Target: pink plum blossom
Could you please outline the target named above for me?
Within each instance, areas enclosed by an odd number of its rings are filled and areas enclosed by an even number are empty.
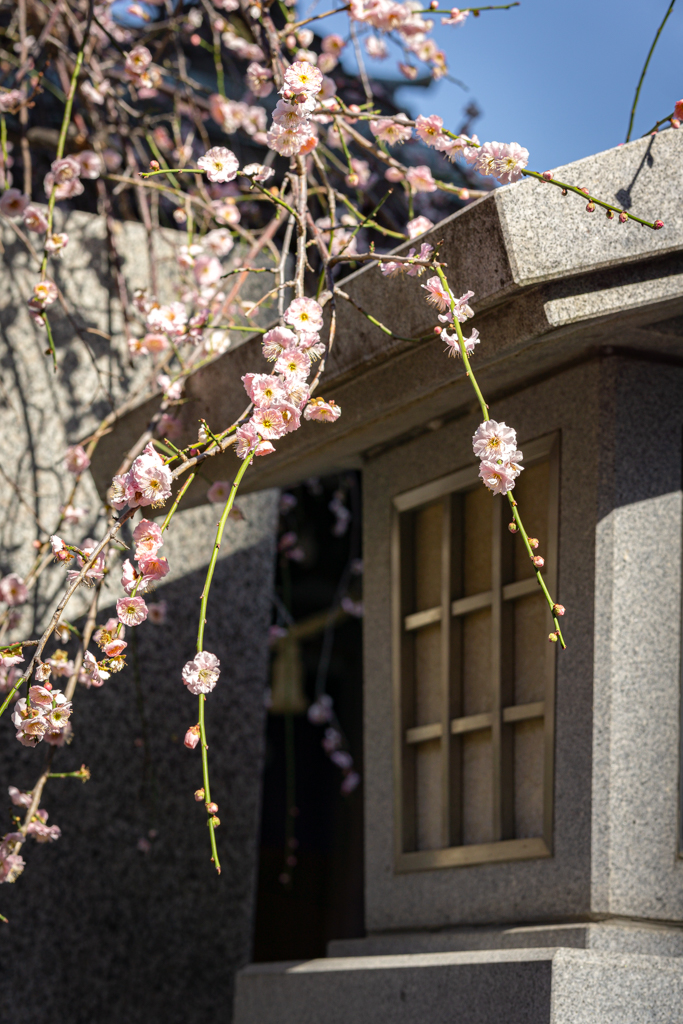
[[[433,147],[443,134],[443,122],[442,118],[436,115],[427,116],[419,115],[416,120],[416,125],[415,129],[418,136],[426,145]]]
[[[117,613],[119,621],[129,626],[136,626],[142,623],[148,617],[148,609],[142,597],[130,597],[120,598],[116,604]]]
[[[485,460],[480,463],[479,475],[487,488],[491,490],[494,494],[505,494],[509,491],[514,488],[514,476],[508,465]]]
[[[233,152],[225,147],[213,147],[197,160],[197,166],[206,171],[208,180],[212,182],[228,182],[235,179],[239,166],[239,161]]]
[[[166,622],[167,612],[167,602],[163,600],[155,603],[150,603],[147,605],[148,613],[148,618],[150,622],[156,625],[161,625]]]
[[[434,192],[437,188],[430,169],[427,165],[419,165],[417,166],[409,167],[406,172],[406,177],[411,189],[414,193],[423,192]]]
[[[323,79],[322,73],[315,67],[307,62],[297,61],[288,67],[284,75],[284,86],[296,94],[302,92],[314,95],[320,91]]]
[[[100,688],[109,677],[109,673],[102,669],[91,651],[86,651],[84,655],[82,667],[77,681],[88,688],[92,686]]]
[[[458,337],[456,331],[451,334],[444,330],[441,334],[441,338],[445,341],[447,346],[446,351],[449,356],[457,357],[461,357],[461,352]],[[477,344],[479,344],[479,332],[474,328],[469,338],[464,338],[465,349],[468,356],[472,355]]]
[[[328,422],[333,422],[337,420],[341,414],[341,408],[332,400],[326,401],[321,398],[313,398],[306,406],[304,412],[304,418],[307,420],[316,420]]]
[[[205,244],[215,256],[222,257],[227,256],[234,246],[234,240],[230,231],[225,228],[218,228],[207,233],[203,240]]]
[[[162,503],[170,496],[172,485],[172,475],[170,469],[165,465],[150,441],[143,453],[135,459],[128,474],[127,485],[127,491],[128,503],[143,506]]]
[[[80,166],[80,174],[82,178],[91,179],[96,179],[102,174],[103,165],[101,157],[93,151],[89,150],[78,152],[76,158]]]
[[[236,438],[236,443],[235,450],[238,457],[244,459],[252,455],[261,456],[273,453],[276,450],[270,441],[264,440],[259,435],[255,426],[251,420],[237,429],[235,434]]]
[[[373,135],[381,141],[389,145],[401,144],[409,140],[412,136],[412,130],[411,126],[401,124],[396,121],[389,119],[370,120],[370,129]]]
[[[300,331],[310,331],[319,332],[323,325],[323,314],[322,307],[312,298],[298,298],[293,300],[285,311],[284,316],[285,321]]]
[[[154,307],[147,313],[147,323],[149,327],[176,336],[183,334],[187,323],[187,310],[182,302],[174,302],[168,305]]]
[[[517,450],[517,440],[515,430],[504,423],[491,420],[487,420],[478,427],[472,439],[474,454],[481,459],[490,461],[497,459],[505,460]]]
[[[430,219],[425,216],[419,216],[407,222],[406,227],[408,234],[411,239],[415,238],[434,227],[434,223]]]
[[[170,568],[166,557],[155,555],[150,555],[140,558],[138,565],[144,581],[155,581],[161,579],[167,575]]]
[[[511,183],[519,180],[522,176],[523,169],[527,166],[529,158],[529,151],[525,148],[516,143],[510,143],[505,147],[505,151],[499,158],[496,170],[497,176],[501,183]]]
[[[252,163],[247,165],[242,169],[242,173],[246,176],[252,178],[257,182],[261,183],[266,181],[276,173],[273,168],[257,163]]]
[[[275,361],[285,349],[296,343],[297,337],[293,331],[283,327],[276,327],[265,333],[262,340],[263,353],[266,359],[270,361]]]
[[[23,212],[23,220],[24,224],[28,230],[38,233],[42,233],[46,232],[48,225],[47,219],[41,210],[32,205],[27,205]]]
[[[278,358],[275,365],[275,371],[282,374],[294,376],[301,376],[305,377],[309,374],[311,366],[311,359],[307,352],[300,348],[288,348]]]
[[[199,651],[192,660],[186,663],[182,671],[182,678],[189,691],[196,695],[209,693],[214,689],[220,674],[220,661],[215,655],[207,651]]]
[[[273,74],[270,69],[262,66],[255,62],[251,62],[247,68],[245,77],[248,88],[252,92],[254,96],[261,98],[268,96],[273,88],[273,84],[272,80]]]
[[[159,549],[163,544],[163,536],[160,527],[155,523],[143,518],[137,525],[133,532],[133,539],[136,545],[135,559],[156,555]]]
[[[16,573],[10,573],[0,580],[0,600],[4,601],[10,606],[19,606],[26,602],[28,595],[28,591],[23,579]]]
[[[8,791],[12,804],[16,806],[20,806],[26,808],[30,806],[32,799],[31,793],[20,791],[17,787],[9,786]]]
[[[221,279],[223,272],[223,268],[219,260],[214,256],[203,255],[198,257],[194,262],[193,271],[195,279],[199,287],[204,288],[208,288],[214,285]]]
[[[257,407],[266,408],[276,405],[285,400],[287,396],[283,382],[278,376],[267,374],[249,374],[244,375],[242,379],[249,398]]]
[[[28,205],[28,199],[19,189],[13,188],[8,188],[2,195],[0,199],[0,212],[8,217],[18,217],[23,215]]]
[[[84,449],[81,445],[74,445],[67,448],[64,459],[64,463],[67,470],[74,475],[78,475],[88,469],[90,465],[90,459]]]
[[[263,408],[257,408],[251,418],[250,422],[258,434],[265,440],[273,440],[282,437],[287,431],[287,427],[281,411],[278,406]]]
[[[441,280],[438,276],[434,276],[428,279],[426,283],[420,286],[427,291],[427,302],[434,306],[438,309],[443,311],[450,307],[452,297],[450,291],[445,288]]]
[[[456,7],[451,9],[450,16],[447,18],[442,18],[441,21],[442,25],[456,25],[463,24],[466,20],[470,12],[468,10],[462,11]]]
[[[128,644],[123,640],[119,638],[115,638],[105,644],[103,649],[105,654],[109,657],[117,657],[124,651]]]
[[[207,491],[207,500],[212,503],[218,503],[223,504],[228,500],[231,488],[231,485],[229,481],[215,481]]]

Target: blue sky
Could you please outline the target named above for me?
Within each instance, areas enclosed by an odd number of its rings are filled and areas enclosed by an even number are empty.
[[[483,113],[475,129],[481,140],[516,141],[530,149],[530,166],[541,171],[624,142],[636,84],[654,35],[669,5],[669,0],[530,0],[522,0],[521,6],[507,11],[486,12],[458,27],[440,26],[440,15],[433,36],[447,55],[450,72],[469,86],[467,94],[445,79],[431,86],[428,91],[405,89],[401,98],[412,113],[439,113],[447,127],[455,129],[468,102],[474,99]],[[673,110],[674,101],[683,98],[683,0],[679,0],[660,38],[642,90],[634,128],[634,138]],[[345,31],[342,19],[330,18],[320,23],[320,31]],[[367,64],[386,75],[396,70],[394,59]],[[318,0],[314,9],[319,13],[332,5]],[[302,14],[310,8],[306,0],[298,6]]]

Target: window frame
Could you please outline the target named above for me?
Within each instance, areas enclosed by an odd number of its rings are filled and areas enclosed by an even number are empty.
[[[451,598],[452,549],[451,496],[481,486],[475,464],[396,495],[393,499],[391,552],[393,729],[394,737],[394,859],[396,873],[553,856],[553,816],[555,677],[556,645],[548,643],[544,660],[544,700],[524,705],[506,705],[502,698],[502,604],[539,591],[535,576],[502,586],[502,520],[505,497],[494,497],[491,590],[455,600]],[[504,791],[505,759],[513,756],[508,723],[544,718],[543,799],[543,836],[465,845],[452,845],[452,791],[461,784],[455,774],[452,737],[484,728],[492,729],[494,822],[501,837],[515,794]],[[448,619],[452,627],[455,618],[489,606],[492,612],[492,631],[499,642],[493,644],[491,661],[493,709],[484,714],[459,717],[452,715],[452,628],[441,630],[440,722],[424,726],[409,725],[413,714],[413,646],[410,636],[417,628]],[[441,554],[441,605],[437,608],[405,614],[411,605],[412,585],[410,559],[409,517],[404,515],[434,503],[443,499]],[[426,850],[410,850],[416,834],[414,749],[418,743],[440,738],[442,848]],[[543,576],[551,593],[557,593],[559,523],[560,435],[556,432],[523,444],[526,467],[547,460],[550,464],[548,502],[548,536],[544,544],[546,563]]]

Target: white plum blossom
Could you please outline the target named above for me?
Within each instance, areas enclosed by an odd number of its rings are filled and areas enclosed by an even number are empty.
[[[488,420],[480,424],[472,438],[474,454],[481,459],[489,460],[504,459],[516,452],[517,446],[517,439],[515,430],[502,422],[498,423],[494,420]]]

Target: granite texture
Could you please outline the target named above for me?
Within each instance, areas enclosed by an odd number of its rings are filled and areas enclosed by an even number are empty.
[[[678,960],[664,957],[604,953],[561,949],[554,953],[552,971],[552,994],[550,1024],[659,1024],[678,1024],[683,1018],[683,965]]]
[[[316,1024],[323,1019],[330,1024],[423,1024],[527,1024],[676,1024],[682,1020],[683,964],[670,958],[563,949],[553,951],[533,950],[425,954],[329,959],[296,964],[255,965],[238,974],[234,1024]]]
[[[592,817],[592,906],[593,912],[653,919],[683,921],[683,865],[679,846],[681,547],[681,441],[683,369],[611,359],[610,382],[604,393],[601,459],[601,491],[596,540],[596,563]],[[664,422],[669,440],[664,448],[660,440]]]
[[[200,751],[183,747],[184,731],[197,720],[196,700],[182,686],[179,667],[194,654],[197,603],[203,586],[213,507],[178,513],[175,535],[167,547],[174,574],[154,595],[169,602],[166,625],[144,624],[137,629],[138,685],[132,666],[100,688],[75,693],[74,742],[55,758],[55,770],[74,770],[84,761],[93,774],[87,786],[68,779],[49,782],[43,803],[64,834],[55,845],[29,847],[24,876],[0,890],[0,909],[11,921],[0,930],[0,1018],[28,1024],[49,1018],[64,1024],[157,1024],[195,1024],[218,1012],[228,1021],[234,969],[249,959],[253,916],[268,657],[267,635],[273,574],[277,495],[267,492],[240,501],[246,522],[229,521],[212,587],[206,644],[221,660],[222,676],[206,707],[213,798],[218,803],[221,826],[216,834],[224,873],[218,878],[213,869],[203,807],[192,798],[201,781]],[[40,768],[42,753],[23,749],[6,735],[2,757],[2,782],[28,789]]]
[[[624,953],[637,953],[664,956],[683,956],[683,927],[614,919],[589,923],[577,923],[448,929],[432,931],[377,933],[358,939],[336,940],[328,943],[327,955],[331,957],[369,956],[432,952],[567,947]]]
[[[424,1020],[434,1024],[486,1024],[503,1021],[507,1024],[549,1024],[552,957],[547,951],[534,950],[511,954],[505,951],[494,953],[439,953],[408,956],[367,957],[318,960],[299,964],[254,965],[239,973],[237,980],[234,1020],[236,1024],[316,1024],[323,1020],[330,1024],[421,1024]]]

